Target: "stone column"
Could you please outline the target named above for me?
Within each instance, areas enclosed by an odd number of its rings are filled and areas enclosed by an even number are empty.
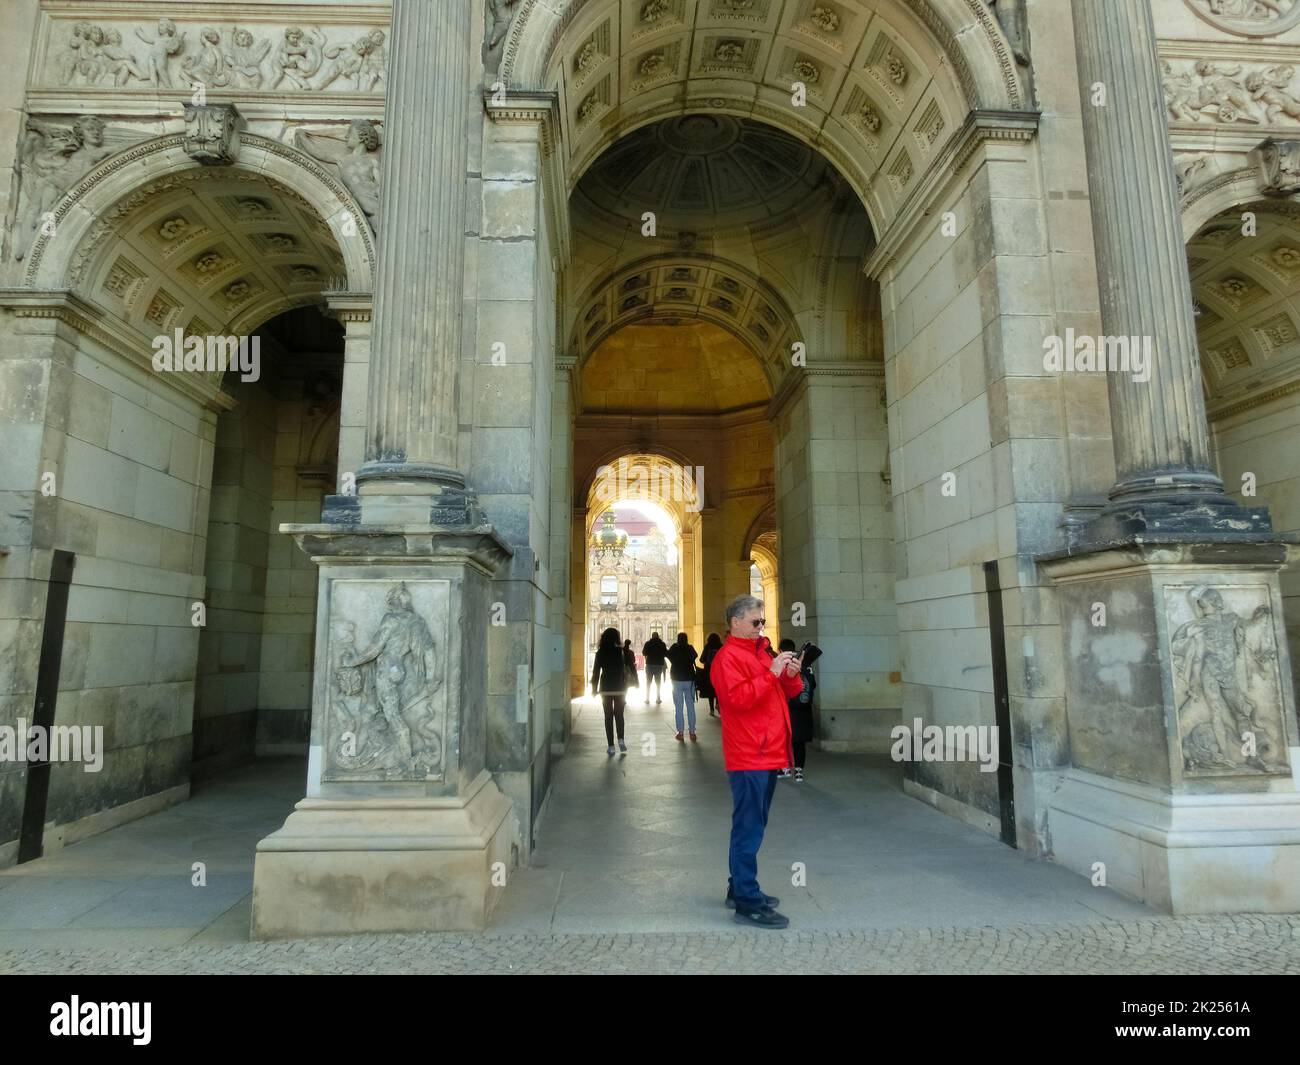
[[[1211,459],[1190,288],[1150,5],[1073,0],[1073,13],[1103,329],[1107,336],[1150,345],[1149,380],[1125,368],[1107,374],[1117,479],[1110,491],[1110,503],[1094,538],[1114,538],[1132,533],[1237,535],[1268,530],[1266,510],[1241,508],[1226,496]],[[1094,102],[1094,86],[1104,87],[1104,104]],[[1110,349],[1099,344],[1099,359]]]
[[[481,107],[469,77],[472,0],[394,0],[387,103],[380,254],[369,348],[364,456],[355,494],[329,496],[320,524],[280,525],[320,567],[307,793],[282,828],[259,843],[255,864],[252,931],[255,937],[483,928],[522,846],[519,818],[489,766],[487,721],[489,620],[493,580],[514,553],[486,520],[457,465],[457,382],[463,312],[468,118]],[[342,313],[362,314],[341,298],[331,301]],[[355,374],[345,373],[345,392],[354,399]]]
[[[421,0],[393,0],[390,57],[386,98],[382,184],[382,225],[375,295],[365,463],[357,476],[360,483],[382,482],[364,490],[391,493],[401,484],[428,482],[464,487],[464,478],[457,468],[456,381],[460,357],[465,243],[467,134],[463,117],[472,101],[470,70],[471,13],[469,0],[433,4]]]
[[[1107,373],[1118,479],[1100,516],[1070,537],[1064,550],[1038,560],[1055,585],[1064,647],[1062,675],[1071,762],[1049,797],[1045,829],[1053,860],[1090,877],[1105,876],[1105,886],[1176,913],[1295,911],[1300,904],[1300,797],[1293,768],[1300,746],[1277,573],[1296,550],[1272,535],[1266,508],[1243,508],[1228,497],[1211,466],[1188,281],[1150,6],[1075,0],[1074,14],[1103,327],[1110,336],[1150,339],[1155,346],[1148,381],[1122,368]],[[1106,104],[1093,106],[1091,86],[1105,85]]]

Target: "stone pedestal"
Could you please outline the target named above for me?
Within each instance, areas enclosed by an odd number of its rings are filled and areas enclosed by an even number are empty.
[[[255,866],[252,933],[255,937],[483,928],[518,858],[519,828],[513,809],[485,769],[485,701],[489,579],[511,552],[488,525],[449,527],[371,522],[350,527],[338,524],[281,526],[320,567],[312,732],[306,797],[281,829],[259,843]],[[376,500],[374,509],[387,513],[393,503]],[[372,518],[369,502],[363,500],[362,518]]]
[[[1300,912],[1300,790],[1295,773],[1300,751],[1277,573],[1297,548],[1276,543],[1139,545],[1040,560],[1059,588],[1072,765],[1048,808],[1051,857],[1083,875],[1095,878],[1103,865],[1106,886],[1171,912]]]

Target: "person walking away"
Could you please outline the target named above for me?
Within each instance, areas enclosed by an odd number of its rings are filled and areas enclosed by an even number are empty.
[[[593,697],[599,692],[603,702],[605,729],[608,747],[607,754],[611,756],[615,754],[615,723],[619,749],[625,753],[627,749],[624,739],[624,715],[626,699],[626,662],[617,628],[607,628],[601,635],[595,657],[590,685]]]
[[[626,691],[633,687],[639,687],[639,680],[635,653],[631,646],[631,639],[626,639],[623,644],[623,653],[625,668]]]
[[[655,686],[656,693],[655,705],[662,704],[662,681],[666,668],[666,653],[668,649],[658,632],[653,632],[651,638],[642,646],[647,680],[646,701],[648,705],[651,684]]]
[[[799,695],[787,700],[792,732],[793,776],[795,784],[804,782],[804,770],[806,759],[806,746],[814,737],[813,697],[817,682],[810,665],[803,665],[799,673],[802,689]],[[780,640],[779,651],[796,652],[795,642],[788,638]],[[781,769],[780,777],[787,778],[791,777],[791,769]]]
[[[710,633],[701,656],[701,668],[699,676],[699,693],[708,700],[710,709],[710,716],[715,716],[717,712],[717,701],[716,690],[711,681],[709,670],[713,659],[722,646],[721,637],[716,633]]]
[[[695,664],[699,653],[689,644],[686,632],[680,632],[674,644],[665,652],[669,663],[676,724],[676,740],[683,743],[684,712],[688,718],[690,740],[697,743],[695,706],[696,696],[696,685]]]
[[[733,814],[728,860],[730,872],[726,906],[736,908],[735,921],[760,928],[786,928],[789,919],[775,910],[780,900],[761,891],[757,876],[757,856],[764,836],[779,770],[792,763],[791,732],[787,701],[802,692],[800,659],[788,650],[774,655],[763,632],[762,600],[743,594],[727,607],[728,638],[711,662],[711,679],[717,693],[721,714],[724,761],[733,797]]]

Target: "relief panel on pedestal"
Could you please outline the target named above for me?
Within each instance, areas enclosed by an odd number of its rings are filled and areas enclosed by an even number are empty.
[[[1277,637],[1268,584],[1214,586],[1202,585],[1169,585],[1164,588],[1170,643],[1170,656],[1178,730],[1186,777],[1289,773]]]
[[[330,615],[323,779],[327,781],[444,780],[447,735],[448,665],[446,644],[434,635],[449,632],[450,583],[442,580],[394,581],[335,580],[332,587]]]

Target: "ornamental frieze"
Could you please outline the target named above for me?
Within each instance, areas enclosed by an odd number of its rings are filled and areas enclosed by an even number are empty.
[[[325,28],[307,21],[249,25],[225,24],[181,17],[163,17],[152,21],[53,18],[47,22],[43,57],[36,67],[33,87],[129,90],[138,89],[190,89],[197,84],[213,90],[325,93],[330,92],[382,93],[385,87],[388,45],[386,29],[376,26],[329,26]]]
[[[1289,63],[1247,63],[1226,59],[1200,59],[1194,60],[1162,59],[1161,76],[1165,105],[1171,122],[1224,124],[1246,126],[1293,126],[1300,123],[1300,87],[1295,66]]]

